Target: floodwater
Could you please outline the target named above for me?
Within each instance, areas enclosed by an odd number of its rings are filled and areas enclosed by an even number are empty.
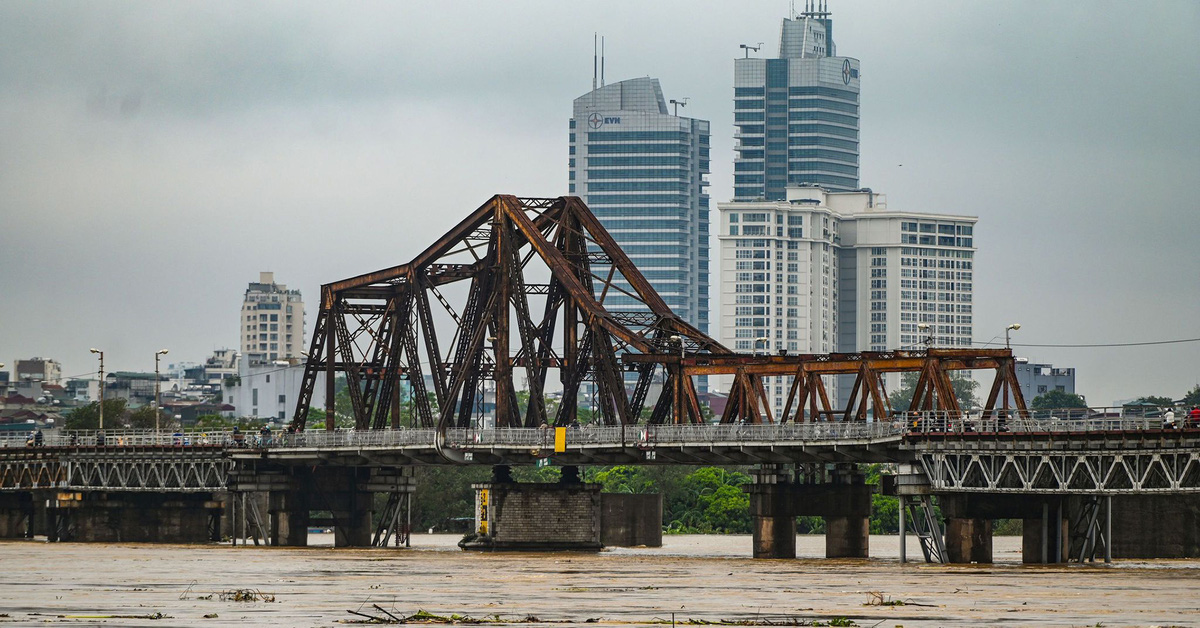
[[[1020,537],[996,537],[994,566],[954,566],[898,563],[898,540],[893,536],[872,536],[870,560],[824,560],[822,536],[799,536],[796,560],[753,560],[748,536],[665,536],[663,548],[618,548],[597,553],[469,553],[458,550],[454,535],[414,535],[412,549],[276,548],[134,544],[51,544],[39,541],[0,541],[0,625],[208,626],[337,626],[367,620],[348,611],[386,617],[374,604],[401,618],[422,610],[439,615],[466,615],[493,625],[584,625],[659,626],[692,620],[767,625],[847,625],[870,627],[971,625],[1140,626],[1200,625],[1200,561],[1117,561],[1110,565],[1028,566],[1020,564]],[[274,597],[274,601],[222,601],[221,592],[247,588]],[[921,558],[915,540],[909,539],[909,557]],[[313,544],[329,544],[330,535],[313,535]]]

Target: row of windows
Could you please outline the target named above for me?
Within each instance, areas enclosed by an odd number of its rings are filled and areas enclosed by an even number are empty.
[[[672,166],[687,167],[690,161],[688,157],[666,156],[640,156],[618,157],[592,157],[588,156],[587,161],[587,167],[619,167],[642,166]]]
[[[690,133],[677,131],[600,131],[596,132],[588,132],[588,142],[617,141],[679,141],[686,142],[690,141]]]
[[[939,246],[953,246],[969,248],[973,246],[973,238],[956,238],[952,236],[940,236],[924,235],[902,234],[901,239],[902,244],[936,245]]]
[[[793,121],[798,120],[808,120],[832,122],[849,125],[857,127],[859,119],[855,116],[850,116],[834,113],[819,111],[804,111],[802,112],[791,112],[788,119]]]
[[[835,135],[857,139],[858,133],[857,129],[852,129],[821,124],[791,124],[788,130],[790,134],[820,134]]]
[[[653,203],[668,204],[687,207],[690,203],[690,197],[686,195],[656,194],[636,194],[620,195],[588,194],[587,205],[603,205],[639,203]]]
[[[638,191],[670,191],[687,192],[691,186],[686,182],[668,181],[611,181],[607,182],[588,182],[588,192]]]
[[[691,223],[685,219],[668,220],[656,219],[619,219],[615,220],[611,219],[602,219],[602,222],[606,229],[611,230],[648,229],[664,229],[677,231],[681,229],[687,229]]]
[[[615,169],[611,170],[587,170],[588,179],[630,179],[637,178],[676,179],[686,179],[690,173],[686,170],[682,169]]]
[[[800,161],[794,161],[788,163],[788,169],[793,172],[807,172],[820,171],[833,172],[857,176],[859,169],[855,166],[834,163],[822,162]]]
[[[654,153],[659,154],[679,154],[684,155],[690,152],[690,147],[673,144],[597,144],[588,146],[588,154]]]
[[[901,232],[935,233],[935,228],[937,233],[949,235],[973,235],[973,225],[967,225],[943,224],[908,222],[901,222]]]
[[[858,161],[858,155],[852,153],[820,149],[790,149],[786,156],[779,154],[773,154],[768,157],[767,164],[787,164],[787,158],[798,159],[820,159],[836,161],[856,165]],[[750,151],[743,151],[743,155],[735,163],[735,171],[752,172],[757,172],[762,170],[764,164],[756,162],[743,160]],[[762,151],[758,151],[758,160],[763,158]]]
[[[785,150],[792,146],[823,146],[854,151],[858,151],[858,142],[834,138],[818,136],[800,136],[790,138],[788,143],[782,145],[780,150]],[[764,159],[764,154],[763,150],[750,151],[742,150],[739,145],[740,159]],[[759,140],[755,146],[763,146],[762,138],[740,138],[744,145],[746,140],[755,139]]]
[[[592,211],[596,216],[602,219],[620,217],[675,217],[683,219],[690,215],[688,208],[666,207],[659,207],[622,207],[598,208]]]

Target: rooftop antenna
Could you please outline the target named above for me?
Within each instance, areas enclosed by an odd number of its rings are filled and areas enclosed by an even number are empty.
[[[605,84],[605,80],[604,65],[605,60],[604,45],[604,37],[601,37],[601,45],[600,68],[600,84],[602,88]]]
[[[598,61],[597,52],[597,38],[598,34],[594,32],[593,53],[593,79],[592,83],[593,93],[597,88],[597,65]]]
[[[763,46],[764,42],[758,42],[758,46],[751,46],[747,44],[740,44],[739,47],[745,51],[745,58],[748,58],[749,52],[752,50],[758,52]]]
[[[686,107],[689,97],[686,97],[681,100],[670,99],[670,104],[674,105],[674,115],[678,118],[678,107],[682,106]]]

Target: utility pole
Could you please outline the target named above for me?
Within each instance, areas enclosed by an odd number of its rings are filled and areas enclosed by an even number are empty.
[[[155,429],[157,433],[160,429],[160,389],[159,366],[160,356],[168,353],[168,349],[161,349],[155,353],[155,400],[154,404],[155,420]]]
[[[104,425],[104,352],[96,348],[91,348],[90,352],[99,356],[99,429],[103,431]]]

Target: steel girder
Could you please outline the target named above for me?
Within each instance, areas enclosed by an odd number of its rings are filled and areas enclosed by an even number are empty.
[[[929,351],[760,357],[736,354],[676,316],[578,197],[528,198],[497,194],[408,263],[324,285],[305,372],[292,423],[298,429],[306,428],[314,389],[324,376],[326,429],[333,429],[337,416],[335,379],[345,377],[354,425],[359,429],[393,427],[471,427],[486,405],[494,405],[495,427],[571,425],[578,421],[577,395],[586,381],[595,393],[591,422],[607,424],[702,422],[702,413],[694,376],[733,374],[723,423],[768,423],[778,421],[865,420],[871,407],[875,417],[891,415],[881,373],[908,371],[921,373],[910,410],[961,411],[954,397],[949,370],[990,368],[998,372],[985,410],[990,413],[1000,398],[1006,413],[1010,390],[1024,411],[1010,351],[933,349]],[[792,376],[791,393],[781,417],[773,417],[762,377]],[[849,407],[834,409],[823,379],[834,374],[856,376]],[[563,394],[557,408],[548,407],[543,397],[555,375]],[[615,297],[638,304],[638,311],[609,312],[605,301]]]
[[[1195,451],[1128,450],[1058,451],[953,451],[919,453],[918,460],[935,493],[967,492],[1037,494],[1151,494],[1200,493],[1200,454]]]

